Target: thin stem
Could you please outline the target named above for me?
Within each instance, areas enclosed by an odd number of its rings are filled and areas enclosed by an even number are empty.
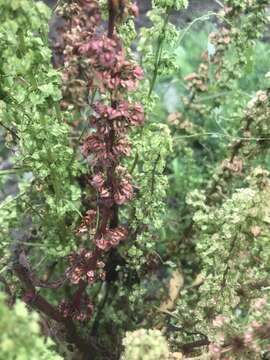
[[[196,341],[184,344],[181,347],[182,351],[186,354],[191,353],[197,348],[208,346],[210,343],[211,342],[207,339],[201,339]]]
[[[14,168],[4,169],[0,170],[0,176],[8,175],[10,174],[14,174],[22,172],[22,173],[30,170],[30,168],[26,168],[22,167],[23,168]]]
[[[15,131],[11,129],[7,126],[1,121],[0,122],[0,126],[1,126],[6,130],[12,134],[12,136],[18,140],[20,140],[20,138]]]
[[[99,305],[97,312],[97,314],[94,321],[91,332],[92,336],[96,336],[97,334],[99,323],[100,318],[102,314],[102,312],[105,306],[108,299],[110,287],[110,285],[108,282],[106,285],[105,294],[100,304]]]
[[[153,76],[150,83],[150,86],[148,94],[148,99],[151,97],[156,81],[161,60],[163,47],[163,44],[165,40],[166,36],[166,29],[168,24],[170,13],[171,8],[169,6],[166,10],[166,16],[165,16],[163,25],[162,30],[158,38],[157,50],[156,51],[155,62],[154,67]]]
[[[109,17],[108,24],[108,37],[111,38],[113,37],[114,28],[115,24],[116,16],[116,12],[117,10],[114,4],[114,1],[112,0],[108,0]]]
[[[199,21],[204,21],[209,20],[209,17],[213,16],[217,16],[218,14],[214,12],[210,12],[200,17],[194,19],[183,31],[180,36],[178,40],[178,41],[179,46],[180,44],[187,33],[191,28],[193,25]]]
[[[224,4],[220,3],[222,2],[218,0],[214,0],[217,4],[223,8],[224,8]]]
[[[131,168],[129,172],[130,174],[131,176],[132,174],[135,169],[139,159],[138,151],[135,155],[135,157]]]
[[[229,262],[234,249],[236,244],[237,239],[237,235],[235,235],[231,244],[229,251],[229,253],[226,259],[225,260],[226,267],[222,277],[221,288],[221,289],[222,294],[226,285],[227,277],[230,267]]]
[[[159,153],[154,163],[153,170],[152,169],[151,185],[151,195],[153,195],[155,186],[155,180],[156,170],[158,163],[160,159],[160,153]]]

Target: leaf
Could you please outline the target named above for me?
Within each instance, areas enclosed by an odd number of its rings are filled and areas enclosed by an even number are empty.
[[[171,278],[169,282],[168,291],[168,298],[161,305],[159,309],[161,311],[173,310],[174,305],[180,291],[183,286],[184,282],[183,276],[177,268],[172,274]]]

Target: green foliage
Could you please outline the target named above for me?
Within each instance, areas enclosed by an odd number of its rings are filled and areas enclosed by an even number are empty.
[[[52,340],[43,338],[40,330],[38,313],[29,313],[25,304],[18,300],[12,309],[8,308],[4,301],[3,294],[0,293],[0,346],[1,350],[0,355],[0,360],[27,360],[31,359],[50,360],[58,360],[62,359],[53,349],[54,345]]]
[[[29,241],[33,233],[37,233],[37,244],[42,238],[42,245],[47,254],[54,256],[61,256],[70,251],[73,239],[73,229],[68,224],[71,217],[74,221],[78,216],[78,201],[80,197],[80,190],[76,184],[75,177],[78,173],[78,165],[74,160],[74,151],[68,142],[69,128],[65,122],[65,114],[60,113],[59,101],[61,97],[60,82],[59,74],[52,68],[51,61],[52,55],[47,43],[48,28],[47,23],[50,16],[50,11],[43,3],[23,0],[9,2],[1,1],[0,28],[0,74],[1,82],[0,119],[1,123],[7,131],[9,138],[7,145],[12,150],[16,149],[12,158],[15,176],[19,182],[19,194],[14,197],[7,197],[1,206],[1,239],[2,246],[14,240],[10,230],[16,228],[24,228],[26,219],[31,217],[31,223],[27,230]],[[3,170],[4,180],[10,179],[10,175],[6,176]]]
[[[125,338],[123,340],[123,344],[125,348],[122,358],[124,360],[164,360],[168,359],[169,353],[168,346],[166,340],[163,336],[159,330],[149,330],[141,329],[131,333],[127,333]]]
[[[164,100],[159,110],[163,112],[172,130],[173,138],[173,155],[167,164],[170,175],[169,197],[171,201],[170,212],[167,217],[167,230],[162,233],[165,242],[168,236],[178,248],[187,246],[181,243],[181,238],[186,236],[192,217],[191,209],[185,204],[185,198],[188,191],[207,186],[208,181],[214,176],[221,161],[228,157],[228,148],[239,136],[244,109],[252,94],[257,91],[259,81],[265,89],[267,85],[264,75],[268,68],[267,60],[263,60],[262,54],[267,54],[269,47],[268,43],[254,41],[262,35],[267,16],[264,2],[254,5],[246,6],[246,16],[238,8],[230,13],[224,10],[217,14],[219,21],[218,25],[209,20],[213,19],[213,13],[202,15],[192,21],[188,32],[183,31],[181,41],[175,51],[177,55],[177,66],[181,65],[179,75],[170,78],[163,76],[161,85],[158,89],[160,97]],[[182,79],[191,73],[197,78],[187,82]],[[183,257],[184,262],[192,251],[188,250]],[[199,65],[199,50],[203,54]],[[224,34],[219,29],[227,28]],[[179,102],[179,92],[181,97]],[[174,113],[168,116],[170,112]]]
[[[197,208],[194,218],[197,230],[196,252],[200,259],[202,282],[198,290],[183,290],[178,304],[181,323],[193,328],[199,334],[209,334],[211,340],[223,345],[236,334],[245,333],[253,321],[267,323],[267,318],[261,315],[266,313],[265,304],[270,304],[270,296],[268,284],[268,267],[270,262],[269,233],[269,184],[268,172],[260,168],[256,168],[246,183],[247,187],[238,189],[219,206],[206,206],[206,196],[194,193],[187,202]],[[249,347],[245,353],[232,355],[231,359],[254,359],[254,354]],[[257,342],[257,346],[261,345],[263,350],[268,343],[264,341]],[[217,332],[217,327],[223,328]],[[223,341],[220,340],[223,333]]]
[[[269,52],[269,44],[255,41],[262,36],[267,19],[266,2],[227,2],[233,9],[225,9],[218,15],[227,29],[210,34],[207,49],[198,70],[186,78],[188,82],[188,93],[180,81],[174,86],[182,92],[183,96],[176,113],[169,115],[168,122],[173,129],[175,157],[169,166],[171,172],[169,197],[177,201],[168,215],[168,225],[163,238],[166,244],[169,237],[176,245],[168,249],[169,254],[178,249],[174,257],[180,259],[186,283],[180,295],[172,322],[184,330],[178,334],[171,334],[170,339],[175,346],[207,338],[216,345],[210,345],[208,355],[206,349],[200,352],[210,357],[240,359],[261,359],[259,353],[263,354],[270,340],[260,336],[261,327],[268,323],[267,308],[270,300],[267,282],[265,282],[269,261],[269,249],[266,243],[268,237],[267,212],[268,175],[257,165],[268,166],[269,135],[268,126],[269,113],[268,82],[261,70],[268,71],[269,63],[262,61],[260,49]],[[236,338],[243,344],[242,348],[235,345]],[[260,302],[266,304],[259,309],[255,306]],[[262,86],[263,91],[258,91],[258,82]],[[256,335],[255,322],[259,325]],[[190,59],[195,61],[191,52]],[[250,344],[246,339],[251,336]],[[184,67],[183,74],[187,73]]]
[[[188,4],[188,0],[153,0],[153,7],[168,8],[173,8],[177,10],[184,9],[182,8],[187,8]]]
[[[161,8],[157,7],[148,12],[148,16],[152,23],[152,27],[140,29],[141,34],[138,46],[138,49],[142,58],[142,64],[143,68],[146,73],[146,77],[150,82],[150,88],[149,92],[151,95],[158,75],[165,74],[167,75],[177,70],[176,65],[174,49],[178,38],[178,33],[175,26],[169,22],[169,17],[171,10],[169,7]]]
[[[269,349],[269,266],[270,262],[269,231],[270,178],[269,173],[269,122],[270,113],[269,90],[269,43],[262,38],[269,20],[267,6],[269,1],[226,0],[218,13],[201,14],[182,29],[170,22],[173,11],[186,9],[188,1],[153,0],[148,16],[152,26],[142,28],[136,33],[133,17],[129,14],[117,23],[116,30],[123,42],[128,60],[134,56],[131,50],[134,43],[145,77],[137,92],[127,95],[128,100],[143,102],[146,121],[144,128],[131,131],[132,153],[124,162],[132,176],[135,195],[133,200],[117,212],[121,223],[130,230],[129,238],[117,248],[105,255],[109,260],[105,269],[111,275],[107,280],[87,288],[86,293],[95,305],[93,320],[75,326],[81,336],[91,332],[97,359],[119,359],[123,347],[122,360],[171,359],[170,349],[207,359],[263,359]],[[60,72],[53,69],[51,62],[52,55],[47,44],[49,12],[44,4],[30,0],[16,0],[9,2],[0,0],[0,128],[7,147],[0,154],[12,161],[12,169],[0,170],[2,190],[13,180],[19,185],[15,195],[4,195],[0,208],[0,230],[1,270],[12,284],[12,296],[18,296],[20,287],[9,274],[10,255],[18,243],[26,249],[27,257],[41,279],[45,268],[44,261],[59,258],[52,280],[63,276],[65,258],[75,247],[75,231],[84,208],[93,201],[93,195],[86,186],[88,170],[78,154],[80,140],[85,130],[72,143],[68,121],[75,119],[73,111],[66,112],[59,106],[62,98]],[[3,350],[3,359],[59,358],[53,351],[53,345],[41,337],[36,313],[29,313],[19,301],[11,311],[0,301],[0,344]],[[65,285],[58,291],[39,290],[55,305],[62,295],[76,299],[81,284],[71,292]],[[182,278],[181,285],[173,283],[169,276],[176,267]],[[87,104],[81,111],[80,118],[86,120],[92,111]],[[108,17],[107,1],[101,0],[103,19]],[[141,327],[164,329],[169,344],[159,330],[145,330]],[[91,247],[82,236],[79,246]],[[94,93],[93,98],[101,99],[107,95]]]
[[[270,250],[268,242],[268,223],[269,219],[268,206],[269,180],[264,178],[265,174],[261,169],[255,169],[255,173],[249,180],[253,186],[236,190],[220,207],[209,208],[202,199],[202,209],[195,213],[194,220],[199,229],[200,237],[197,243],[197,252],[202,262],[202,274],[206,281],[200,288],[202,301],[197,308],[207,311],[213,309],[215,313],[234,313],[236,305],[244,314],[248,310],[250,301],[260,295],[260,289],[252,289],[252,284],[262,284],[267,278]],[[249,290],[241,295],[241,287],[246,290],[250,286]],[[224,294],[221,299],[220,293]],[[269,295],[267,290],[265,296]]]
[[[134,171],[133,173],[139,188],[139,193],[137,197],[131,205],[132,209],[134,209],[134,217],[132,220],[131,225],[135,230],[137,226],[147,225],[150,231],[162,227],[162,216],[165,210],[164,207],[164,199],[166,196],[166,188],[167,182],[164,174],[164,170],[166,163],[166,159],[172,148],[170,132],[167,126],[162,124],[149,124],[142,132],[135,135],[133,139],[138,158],[139,165],[134,167]]]

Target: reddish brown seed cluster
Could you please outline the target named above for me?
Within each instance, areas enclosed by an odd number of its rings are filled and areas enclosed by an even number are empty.
[[[220,343],[209,343],[209,351],[213,359],[220,359],[227,360],[231,359],[231,354],[234,353],[239,354],[239,358],[245,354],[253,354],[255,359],[255,353],[263,352],[263,342],[269,338],[270,326],[270,321],[266,319],[266,321],[262,322],[255,320],[251,322],[244,332],[234,333],[230,335],[225,332],[226,328],[223,329],[224,323],[215,325],[216,328],[221,328],[216,333]]]
[[[67,46],[69,50],[64,53],[75,55],[65,62],[67,69],[64,80],[74,83],[82,84],[84,99],[89,98],[89,94],[94,94],[98,101],[85,105],[91,108],[92,113],[89,119],[89,132],[84,141],[82,148],[82,152],[89,164],[91,171],[88,182],[92,192],[96,192],[97,203],[87,211],[77,231],[78,235],[88,236],[90,250],[83,248],[69,256],[70,265],[66,272],[66,276],[72,284],[79,284],[79,289],[75,294],[76,304],[63,302],[60,305],[60,309],[65,315],[75,317],[79,320],[87,318],[75,309],[80,309],[80,295],[82,299],[86,285],[90,285],[97,281],[105,279],[104,264],[106,253],[128,237],[128,229],[122,225],[118,217],[118,207],[130,201],[134,195],[134,189],[131,176],[121,162],[122,157],[130,155],[131,145],[128,139],[128,133],[132,127],[142,126],[144,122],[144,112],[141,104],[130,102],[127,98],[129,92],[137,88],[139,80],[143,78],[143,73],[140,67],[126,56],[120,40],[115,34],[107,35],[102,32],[102,26],[99,26],[99,11],[97,1],[75,1],[76,14],[71,21],[71,28],[67,37],[70,41]],[[86,77],[79,78],[78,63],[87,64]],[[85,12],[88,14],[90,7],[94,26],[89,30],[88,25],[85,21]],[[71,37],[75,34],[79,27],[84,36],[78,41],[77,36]],[[71,64],[74,71],[67,68],[67,64]],[[134,3],[130,8],[134,13]],[[68,100],[72,102],[72,97]]]
[[[127,229],[121,226],[119,226],[113,229],[107,228],[106,228],[103,234],[102,234],[94,239],[95,243],[98,248],[102,250],[106,251],[113,247],[117,246],[120,242],[126,238],[128,234]]]
[[[78,284],[81,280],[89,284],[93,283],[98,279],[104,279],[105,274],[103,269],[105,265],[102,261],[98,260],[93,252],[83,248],[76,253],[72,253],[69,257],[70,266],[66,272],[67,278],[74,284]]]
[[[85,321],[90,320],[93,314],[94,308],[94,307],[89,298],[85,295],[83,295],[80,299],[79,303],[75,304],[73,304],[70,302],[64,300],[60,302],[60,303],[58,307],[61,313],[64,317],[70,317],[75,320],[81,321]]]
[[[86,106],[88,97],[94,89],[88,86],[89,82],[91,83],[93,77],[92,70],[87,61],[82,61],[79,50],[92,36],[93,37],[98,26],[101,20],[101,13],[97,1],[91,0],[76,0],[65,4],[60,8],[59,13],[64,20],[64,24],[59,30],[60,35],[57,39],[54,49],[55,58],[54,60],[56,67],[61,67],[63,83],[63,96],[62,105],[64,109],[70,107],[77,109],[81,109]]]

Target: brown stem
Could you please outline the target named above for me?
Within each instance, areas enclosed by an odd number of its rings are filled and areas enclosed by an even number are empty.
[[[17,263],[13,268],[14,271],[21,283],[23,288],[24,289],[29,300],[29,305],[39,310],[51,319],[52,319],[58,322],[64,322],[64,319],[59,311],[56,309],[49,303],[40,295],[36,291],[35,287],[32,282],[29,271],[28,269],[19,263]]]
[[[112,200],[113,202],[113,195],[115,191],[115,175],[116,163],[113,163],[112,166],[108,167],[107,171],[107,175],[108,185],[111,191]],[[118,208],[117,204],[113,203],[110,209],[110,212],[108,221],[110,221],[110,225],[109,223],[110,228],[114,228],[118,226]],[[111,128],[108,139],[107,143],[108,145],[108,151],[112,153],[115,140],[115,132],[113,128]],[[116,103],[112,101],[112,107],[116,108]]]
[[[79,350],[79,351],[90,352],[95,350],[93,346],[92,350],[81,337],[77,333],[75,325],[71,319],[63,317],[61,313],[42,296],[37,292],[32,280],[35,276],[31,272],[30,267],[24,254],[23,249],[20,253],[16,250],[15,256],[16,258],[13,267],[14,272],[19,279],[22,286],[25,291],[25,300],[28,305],[38,310],[49,318],[59,323],[63,324],[65,328],[67,341],[75,344]],[[24,263],[20,260],[23,259]]]
[[[81,299],[82,296],[85,290],[86,290],[87,284],[86,282],[80,281],[78,290],[75,293],[73,297],[72,304],[72,308],[79,308],[80,303]]]
[[[109,17],[108,26],[108,37],[111,38],[113,37],[115,23],[117,10],[117,5],[115,0],[108,0]]]
[[[210,343],[211,342],[207,339],[201,339],[203,340],[199,340],[189,343],[187,343],[182,345],[181,348],[184,353],[185,354],[192,353],[194,350],[195,349],[199,347],[208,346]]]

